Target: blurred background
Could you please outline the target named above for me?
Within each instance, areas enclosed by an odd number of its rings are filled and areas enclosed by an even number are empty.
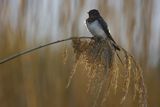
[[[50,42],[74,36],[93,36],[86,30],[85,21],[88,16],[87,13],[89,10],[94,8],[99,10],[101,14],[107,22],[111,33],[116,42],[130,53],[131,53],[142,67],[144,72],[144,77],[148,93],[148,106],[156,107],[160,107],[160,39],[160,0],[0,0],[0,60],[20,52],[20,51],[32,48]],[[67,83],[74,63],[73,52],[71,42],[66,42],[47,47],[28,54],[6,63],[0,65],[0,107],[90,107],[91,98],[86,93],[86,79],[83,72],[76,74],[70,87],[66,88]],[[116,102],[117,99],[112,99],[108,105],[112,107],[123,106]],[[66,63],[64,65],[64,53],[67,48],[68,52]]]

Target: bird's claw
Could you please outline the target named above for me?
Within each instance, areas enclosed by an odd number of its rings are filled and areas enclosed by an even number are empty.
[[[93,40],[96,40],[96,37],[94,36],[90,38]]]

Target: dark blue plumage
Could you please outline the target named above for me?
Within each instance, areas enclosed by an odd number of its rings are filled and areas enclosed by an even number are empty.
[[[89,31],[90,31],[93,36],[98,37],[104,39],[109,39],[111,43],[114,47],[116,50],[120,50],[120,49],[112,37],[109,31],[107,24],[101,16],[98,11],[99,10],[94,9],[92,10],[91,10],[88,12],[89,16],[89,17],[86,21],[87,27]]]

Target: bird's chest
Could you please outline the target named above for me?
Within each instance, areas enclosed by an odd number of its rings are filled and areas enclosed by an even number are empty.
[[[98,21],[97,20],[91,23],[87,23],[87,26],[89,30],[92,34],[92,35],[100,37],[106,38],[106,35],[104,31]]]

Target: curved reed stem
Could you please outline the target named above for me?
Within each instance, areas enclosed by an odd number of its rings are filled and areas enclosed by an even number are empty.
[[[42,48],[47,46],[62,42],[71,40],[76,39],[90,39],[93,37],[71,37],[66,39],[55,41],[56,42],[51,42],[46,44],[35,47],[31,49],[26,50],[11,56],[4,59],[0,61],[0,64],[2,64],[12,60],[23,55],[27,54],[31,52]]]

